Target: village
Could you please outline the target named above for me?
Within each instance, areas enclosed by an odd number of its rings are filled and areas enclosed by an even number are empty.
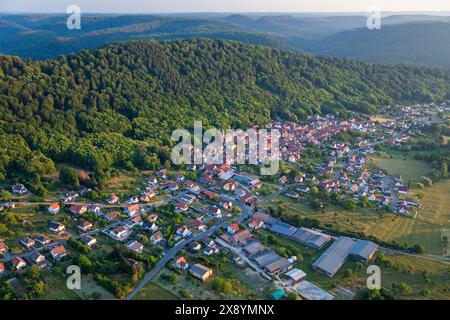
[[[33,202],[28,187],[18,181],[9,187],[10,197],[0,204],[1,215],[7,216],[16,231],[0,240],[0,280],[13,284],[35,264],[42,270],[53,270],[85,261],[85,265],[111,261],[111,270],[103,270],[92,279],[118,299],[135,299],[151,281],[170,291],[172,286],[180,288],[182,298],[190,297],[181,287],[191,285],[183,276],[198,279],[200,284],[226,278],[227,273],[221,267],[224,263],[241,273],[252,271],[252,281],[265,283],[264,291],[256,297],[279,299],[297,297],[310,300],[329,300],[343,298],[338,292],[321,287],[315,279],[333,279],[346,264],[368,266],[379,252],[405,251],[409,254],[419,254],[412,247],[400,248],[390,243],[343,233],[302,220],[285,220],[282,212],[275,212],[273,200],[282,199],[324,212],[331,203],[355,212],[362,208],[375,214],[399,216],[405,219],[417,219],[422,206],[421,200],[410,193],[415,183],[398,173],[388,173],[372,160],[373,156],[401,145],[418,135],[423,135],[421,128],[431,123],[437,112],[449,112],[448,105],[429,105],[404,106],[399,115],[389,114],[389,118],[340,119],[330,115],[314,115],[301,122],[273,121],[266,128],[280,131],[280,172],[274,176],[259,176],[252,166],[227,163],[219,165],[192,165],[183,170],[163,169],[150,173],[135,183],[134,191],[123,194],[111,192],[100,201],[89,200],[90,189],[65,190],[53,201]],[[125,272],[114,267],[118,262],[112,258],[114,253],[132,267],[127,275],[137,275],[137,280],[119,274]],[[35,209],[36,214],[45,218],[38,221],[16,218],[17,213]],[[232,293],[224,289],[215,281],[212,289],[232,297]],[[83,273],[92,274],[94,269],[84,266]],[[304,251],[315,259],[304,259]],[[289,250],[278,244],[284,241]],[[246,291],[242,288],[240,296],[246,296]],[[310,272],[314,273],[313,280],[309,280]],[[122,249],[114,249],[119,243]]]

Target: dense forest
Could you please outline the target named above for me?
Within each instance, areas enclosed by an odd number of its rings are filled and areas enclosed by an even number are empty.
[[[31,179],[38,184],[41,176],[55,171],[55,163],[68,163],[92,172],[92,184],[99,185],[106,181],[114,168],[144,168],[153,169],[168,162],[171,131],[178,127],[191,128],[195,120],[201,120],[207,126],[247,128],[252,125],[266,123],[271,117],[297,120],[316,112],[331,113],[342,116],[353,112],[374,113],[380,105],[398,102],[422,102],[450,99],[450,71],[442,69],[405,66],[388,66],[369,64],[338,58],[305,55],[231,41],[203,40],[151,41],[136,41],[109,45],[103,48],[45,61],[24,61],[16,57],[0,55],[0,179],[10,178]]]

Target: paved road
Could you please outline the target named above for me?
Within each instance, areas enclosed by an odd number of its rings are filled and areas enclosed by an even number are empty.
[[[170,250],[162,257],[151,271],[145,275],[144,279],[130,292],[126,298],[126,300],[130,300],[160,271],[165,265],[170,260],[175,258],[178,252],[187,245],[192,242],[201,240],[208,236],[212,234],[221,227],[225,225],[227,221],[223,219],[219,219],[217,223],[207,230],[192,237],[183,240]],[[238,206],[241,210],[241,214],[237,221],[239,224],[246,220],[250,217],[251,213],[250,209],[245,205],[237,201],[232,199],[225,195],[221,195],[222,197],[232,201],[234,205]]]
[[[287,185],[280,189],[276,192],[269,196],[258,202],[257,205],[260,205],[268,202],[275,198],[279,195],[285,192],[291,187],[297,185],[295,184],[289,184],[291,185]]]

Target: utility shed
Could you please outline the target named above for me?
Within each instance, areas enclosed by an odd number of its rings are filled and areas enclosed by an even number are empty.
[[[348,237],[340,236],[342,237],[337,238],[331,246],[313,263],[313,267],[323,273],[331,277],[333,277],[335,274],[342,266],[347,259],[350,254],[352,249],[355,244],[355,241]]]
[[[365,240],[357,240],[350,253],[353,256],[357,258],[365,261],[369,261],[373,256],[377,250],[378,249],[378,245],[371,241]]]

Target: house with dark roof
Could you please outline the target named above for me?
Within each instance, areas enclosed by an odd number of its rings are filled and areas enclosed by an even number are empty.
[[[189,273],[195,277],[203,281],[207,280],[212,274],[213,273],[212,269],[197,263],[198,264],[191,265],[190,270],[189,268]]]

